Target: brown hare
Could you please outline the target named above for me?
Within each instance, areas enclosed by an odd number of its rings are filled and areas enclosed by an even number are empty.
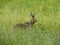
[[[35,19],[35,15],[34,14],[33,15],[31,11],[31,20],[28,22],[21,23],[17,23],[14,27],[14,28],[19,27],[21,27],[25,29],[27,27],[31,27],[38,21]]]

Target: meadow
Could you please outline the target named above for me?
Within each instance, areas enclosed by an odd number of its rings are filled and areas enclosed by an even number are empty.
[[[0,0],[0,45],[60,45],[60,0]],[[29,21],[31,19],[30,12],[33,12],[35,15],[35,19],[36,17],[37,21],[33,27],[31,28],[27,28],[24,30],[20,28],[14,28],[16,29],[13,28],[16,23],[20,23]]]

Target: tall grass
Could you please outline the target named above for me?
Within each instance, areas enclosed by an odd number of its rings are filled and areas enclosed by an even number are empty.
[[[60,45],[60,1],[58,0],[0,0],[0,45]],[[20,28],[16,28],[16,29],[13,28],[16,23],[19,23],[29,21],[31,19],[30,15],[30,11],[31,12],[35,13],[35,17],[37,20],[37,22],[35,24],[32,28],[27,28],[24,30]]]

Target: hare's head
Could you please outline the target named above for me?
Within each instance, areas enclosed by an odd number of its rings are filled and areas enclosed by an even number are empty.
[[[34,23],[38,21],[35,19],[35,13],[34,15],[31,11],[31,18],[32,16],[30,23],[34,24]]]
[[[31,20],[33,24],[34,23],[38,21],[34,18],[34,15]]]

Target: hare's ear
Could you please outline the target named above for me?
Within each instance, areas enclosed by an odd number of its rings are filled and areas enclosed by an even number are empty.
[[[32,14],[34,13],[30,12],[30,16],[34,15]]]
[[[31,12],[30,13],[30,16],[34,16],[36,15]]]

